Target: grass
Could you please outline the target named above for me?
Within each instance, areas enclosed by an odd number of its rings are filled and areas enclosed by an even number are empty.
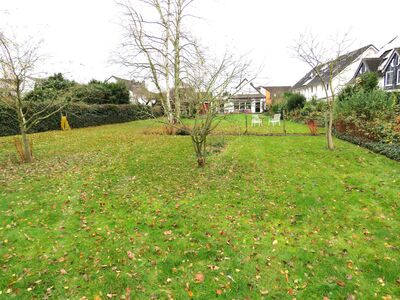
[[[235,135],[244,134],[247,130],[247,134],[283,134],[285,128],[287,134],[310,134],[310,131],[307,126],[293,122],[289,121],[282,121],[280,125],[273,125],[269,124],[269,117],[264,115],[260,115],[260,119],[262,120],[262,126],[251,126],[252,115],[236,114],[231,115],[226,115],[221,117],[219,125],[215,131],[215,133],[220,134],[231,134]],[[322,128],[318,128],[319,133],[324,133],[326,129]],[[184,121],[189,125],[194,121],[191,120]],[[247,121],[247,127],[245,126]]]
[[[269,124],[269,117],[262,115],[260,115],[261,120],[263,121],[262,126],[251,126],[252,115],[236,114],[224,116],[220,124],[216,129],[216,133],[229,134],[244,134],[247,130],[247,134],[283,134],[284,130],[283,121],[280,126],[279,124],[273,125]],[[285,127],[287,134],[310,134],[308,127],[304,125],[289,121],[285,121]],[[319,128],[319,133],[323,133],[326,131],[322,128]],[[247,119],[247,129],[246,127],[246,118]],[[192,123],[189,119],[188,124]]]
[[[0,138],[0,299],[39,299],[51,297],[55,299],[120,299],[130,287],[132,299],[190,299],[262,299],[343,299],[352,295],[360,299],[400,298],[399,272],[400,258],[399,230],[400,164],[348,143],[336,140],[337,150],[330,152],[325,149],[325,136],[258,137],[254,136],[226,136],[224,151],[210,156],[205,169],[197,169],[189,137],[142,135],[143,130],[154,125],[151,120],[125,124],[75,130],[68,132],[51,132],[33,135],[37,161],[31,165],[17,165],[9,161],[13,153],[12,137]],[[218,143],[222,137],[212,137],[211,142]],[[226,123],[220,128],[229,130]]]

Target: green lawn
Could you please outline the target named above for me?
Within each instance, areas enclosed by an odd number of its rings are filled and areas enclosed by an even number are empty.
[[[13,152],[12,137],[0,138],[0,299],[68,299],[120,299],[130,287],[132,299],[215,299],[323,299],[345,299],[353,294],[358,299],[400,298],[400,203],[400,164],[348,143],[336,140],[337,150],[333,152],[325,150],[325,136],[258,137],[254,136],[226,136],[224,151],[210,155],[206,169],[197,169],[190,138],[177,136],[144,135],[142,131],[153,124],[152,120],[125,124],[33,135],[36,161],[33,165],[18,165],[11,163]],[[211,143],[219,142],[223,137],[212,137]],[[307,133],[307,126],[291,124],[297,126]],[[228,130],[229,124],[223,124],[220,130]]]
[[[263,122],[262,126],[251,126],[252,115],[236,114],[222,116],[220,125],[216,131],[217,133],[234,134],[242,134],[246,132],[246,117],[247,119],[247,134],[283,134],[285,128],[288,134],[310,134],[310,131],[307,126],[289,121],[285,121],[285,127],[282,121],[280,125],[272,125],[268,123],[270,118],[264,115],[260,115],[260,117]],[[318,128],[320,133],[324,133],[326,131],[322,128]],[[188,119],[187,123],[189,124],[192,122]]]

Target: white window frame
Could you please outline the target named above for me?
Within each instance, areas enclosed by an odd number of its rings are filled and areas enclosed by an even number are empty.
[[[394,71],[392,70],[388,71],[385,73],[385,86],[392,86],[394,81],[393,82],[394,78]],[[392,73],[392,81],[389,85],[387,78],[388,78],[388,74],[391,73]]]
[[[400,68],[397,70],[397,74],[396,85],[400,85]]]

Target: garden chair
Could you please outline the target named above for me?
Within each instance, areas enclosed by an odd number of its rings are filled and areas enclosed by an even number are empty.
[[[275,125],[276,124],[280,125],[281,119],[281,114],[274,114],[274,117],[273,118],[269,120],[269,124],[272,124],[274,127]]]
[[[259,116],[260,115],[254,115],[252,116],[251,125],[253,126],[257,125],[261,127],[262,125],[262,121]]]

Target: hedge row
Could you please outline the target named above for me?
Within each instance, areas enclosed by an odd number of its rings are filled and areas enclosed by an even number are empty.
[[[344,134],[340,134],[336,132],[335,136],[341,139],[371,150],[371,151],[385,156],[392,159],[400,162],[400,145],[398,144],[389,144],[380,142],[376,142],[366,141],[356,137]]]
[[[151,118],[152,114],[151,110],[149,107],[141,105],[133,105],[129,104],[125,105],[114,105],[110,104],[104,105],[89,105],[81,103],[74,103],[62,109],[62,113],[67,115],[71,128],[81,128],[109,124],[121,123]],[[0,136],[15,135],[20,133],[18,122],[15,118],[15,111],[0,104]],[[60,112],[42,121],[31,128],[30,132],[41,132],[53,130],[60,130]],[[33,103],[31,111],[33,113],[46,107],[47,103]],[[54,104],[49,108],[49,112],[54,111],[59,108],[58,104]]]

